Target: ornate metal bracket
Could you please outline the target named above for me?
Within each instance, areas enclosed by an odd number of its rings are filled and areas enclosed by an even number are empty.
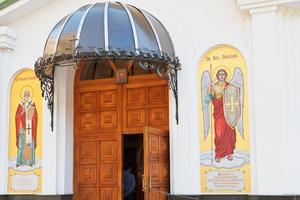
[[[51,131],[53,131],[53,105],[54,87],[54,71],[53,66],[50,67],[50,71],[49,68],[41,68],[43,67],[36,64],[35,67],[35,71],[36,75],[40,80],[41,84],[42,96],[47,102],[47,106],[50,111],[51,117],[51,124],[50,122]],[[46,71],[48,72],[46,75]],[[47,69],[49,70],[44,70]]]
[[[54,87],[54,81],[55,80],[51,79],[44,78],[44,80],[41,80],[42,97],[47,101],[47,106],[50,111],[51,115],[51,121],[50,125],[51,127],[51,131],[53,131],[53,105]]]
[[[41,83],[42,95],[47,102],[48,109],[50,110],[51,116],[51,129],[53,132],[53,106],[54,84],[54,74],[55,66],[63,66],[69,63],[76,63],[80,60],[85,59],[85,60],[110,59],[112,58],[126,61],[134,59],[139,62],[140,67],[147,69],[156,69],[157,75],[168,80],[169,86],[173,93],[175,99],[176,111],[176,123],[179,124],[178,109],[178,94],[177,75],[177,71],[181,69],[180,66],[179,59],[176,57],[171,57],[164,53],[154,51],[150,51],[143,49],[138,49],[134,52],[120,49],[114,49],[110,51],[106,51],[102,49],[94,49],[90,52],[79,52],[82,50],[78,47],[73,51],[69,54],[51,55],[42,57],[37,60],[35,64],[35,72]]]
[[[176,110],[174,111],[176,112],[175,115],[176,122],[177,126],[179,124],[178,107],[178,89],[177,72],[177,68],[171,68],[171,71],[169,73],[169,87],[172,89],[175,101]]]

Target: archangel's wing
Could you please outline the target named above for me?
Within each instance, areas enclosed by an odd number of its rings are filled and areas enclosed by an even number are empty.
[[[208,87],[210,86],[212,80],[208,71],[206,71],[202,74],[201,83],[201,95],[203,119],[204,129],[204,140],[207,138],[210,127],[210,98],[207,94]]]
[[[237,124],[237,129],[238,127],[239,132],[243,139],[244,139],[244,129],[243,120],[244,102],[244,83],[243,74],[242,70],[238,67],[237,66],[234,70],[233,78],[231,80],[230,84],[231,84],[239,88],[240,88],[240,98],[241,110],[241,114],[239,120]]]

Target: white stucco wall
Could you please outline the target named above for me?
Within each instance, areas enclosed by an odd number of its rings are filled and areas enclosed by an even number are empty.
[[[244,54],[248,67],[248,73],[251,144],[252,194],[300,194],[300,173],[300,162],[297,158],[297,143],[300,139],[300,129],[297,125],[297,120],[300,109],[300,90],[297,86],[297,75],[300,69],[300,40],[297,36],[300,32],[300,23],[297,0],[293,5],[288,4],[272,7],[257,8],[249,6],[246,0],[238,1],[238,6],[234,0],[188,0],[184,1],[164,0],[130,0],[125,2],[146,10],[158,18],[166,27],[172,38],[177,56],[181,59],[182,69],[178,74],[179,90],[179,126],[175,124],[173,96],[170,91],[171,107],[170,115],[171,125],[170,129],[171,161],[171,192],[175,194],[200,194],[199,149],[199,124],[197,81],[197,70],[202,55],[210,48],[219,44],[229,44],[237,48]],[[0,140],[4,141],[0,149],[0,194],[6,194],[6,163],[8,132],[8,98],[4,95],[8,94],[10,80],[15,72],[25,67],[33,67],[35,60],[42,55],[44,45],[48,35],[55,24],[62,18],[74,10],[86,4],[96,2],[95,0],[52,0],[35,10],[31,10],[26,15],[0,25],[6,25],[17,33],[17,39],[14,50],[8,54],[0,51],[0,88],[2,92],[0,98]],[[70,129],[72,122],[68,114],[73,108],[71,104],[66,105],[73,84],[70,84],[60,90],[55,97],[61,109],[54,116],[56,126],[51,134],[49,123],[50,114],[44,105],[43,140],[43,194],[67,194],[72,193],[72,167],[65,159],[72,154],[72,137]],[[70,81],[72,77],[57,76],[57,80],[64,84]],[[60,120],[56,117],[63,119],[69,119],[66,124],[59,124],[65,120]],[[65,69],[60,69],[62,74],[68,73]],[[285,9],[285,6],[293,6],[293,9]]]

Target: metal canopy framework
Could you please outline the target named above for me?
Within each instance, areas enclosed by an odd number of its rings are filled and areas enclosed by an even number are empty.
[[[41,85],[43,97],[48,101],[48,106],[53,116],[54,71],[56,67],[70,66],[70,64],[85,60],[115,60],[127,62],[132,61],[138,62],[141,68],[155,70],[158,76],[168,79],[169,85],[173,92],[176,104],[176,119],[178,124],[178,106],[177,71],[181,69],[179,59],[175,56],[175,52],[173,44],[169,34],[161,22],[152,15],[145,11],[130,5],[126,5],[119,2],[106,2],[86,5],[68,15],[58,22],[52,30],[49,35],[44,48],[43,56],[38,59],[35,64],[35,72],[41,81]],[[53,124],[51,121],[51,126],[53,129]]]

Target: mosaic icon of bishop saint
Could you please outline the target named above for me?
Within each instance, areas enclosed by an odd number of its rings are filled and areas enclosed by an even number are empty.
[[[22,93],[22,99],[18,106],[15,117],[16,133],[16,145],[18,149],[17,156],[17,160],[16,167],[27,165],[32,167],[35,163],[35,152],[37,141],[37,130],[38,116],[35,104],[32,100],[33,91],[25,88]]]
[[[214,160],[219,163],[223,158],[227,158],[229,161],[233,160],[233,156],[236,142],[236,127],[244,139],[243,119],[243,102],[244,84],[243,75],[241,69],[237,67],[234,70],[234,74],[231,80],[227,81],[228,72],[222,68],[217,71],[216,76],[216,82],[213,82],[210,73],[207,71],[203,72],[201,80],[201,85],[202,107],[203,113],[204,135],[204,139],[206,139],[210,131],[213,136],[214,134],[215,155]],[[212,122],[214,129],[210,129]],[[211,102],[213,106],[213,112],[210,104]],[[211,115],[213,116],[213,121],[211,116]]]

